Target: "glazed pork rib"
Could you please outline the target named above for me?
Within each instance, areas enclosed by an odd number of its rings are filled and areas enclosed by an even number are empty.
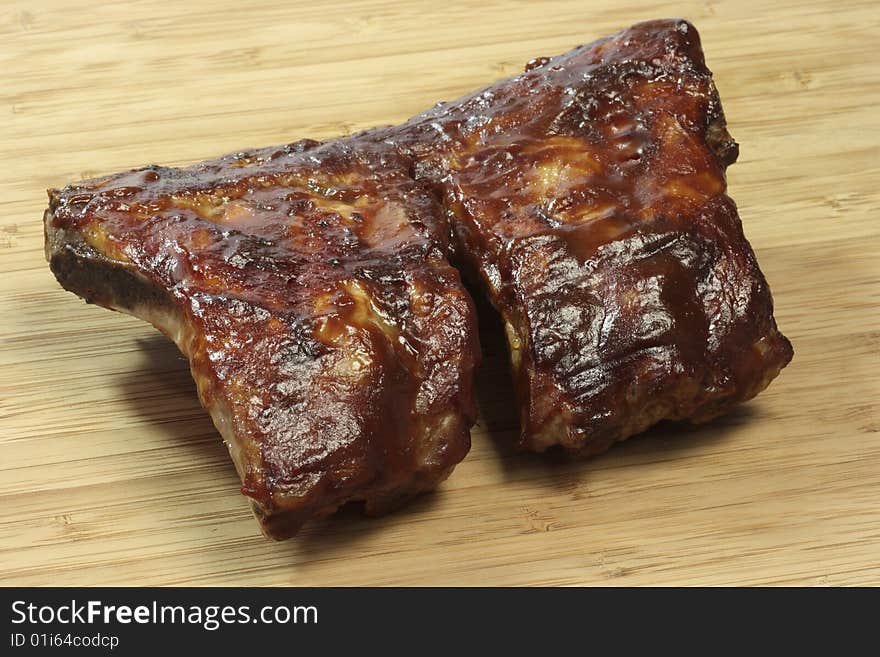
[[[705,421],[760,393],[792,358],[791,343],[776,329],[770,292],[744,234],[734,203],[726,194],[725,168],[737,158],[738,148],[727,131],[719,99],[693,26],[680,20],[646,22],[558,57],[530,61],[525,73],[436,108],[378,136],[418,161],[416,173],[442,193],[469,270],[475,273],[504,320],[521,408],[522,446],[539,452],[552,445],[595,454],[663,419]]]
[[[468,452],[473,414],[470,377],[479,354],[472,303],[447,259],[449,229],[432,193],[407,175],[410,163],[386,145],[349,140],[322,144],[307,141],[280,148],[241,153],[185,169],[150,167],[50,191],[50,206],[45,218],[47,250],[52,270],[63,286],[89,301],[146,319],[171,338],[188,358],[201,401],[224,438],[265,535],[276,539],[292,535],[307,518],[327,515],[348,500],[364,500],[368,512],[382,512],[408,496],[435,487]]]

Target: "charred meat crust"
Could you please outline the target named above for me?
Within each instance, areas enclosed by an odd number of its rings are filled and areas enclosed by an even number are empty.
[[[155,285],[135,269],[106,257],[87,243],[74,231],[54,226],[52,210],[47,210],[44,217],[46,251],[51,271],[63,288],[80,296],[88,303],[126,311],[140,307],[151,307],[160,312],[174,312],[175,304],[167,291]]]

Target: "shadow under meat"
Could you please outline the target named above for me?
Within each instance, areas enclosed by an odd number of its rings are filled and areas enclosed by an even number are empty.
[[[188,460],[193,468],[210,467],[226,471],[223,482],[235,487],[236,492],[240,484],[227,450],[209,415],[200,404],[187,361],[172,342],[158,334],[136,340],[144,360],[144,367],[123,374],[119,384],[125,401],[140,418],[162,432],[173,447],[187,450]]]
[[[411,498],[389,513],[376,516],[366,515],[363,502],[350,502],[344,505],[335,513],[329,517],[307,523],[293,539],[287,541],[293,550],[308,557],[329,557],[338,549],[349,549],[352,545],[363,541],[374,534],[388,530],[390,525],[411,525],[430,518],[428,513],[442,497],[444,493],[441,486],[439,490],[423,493]]]

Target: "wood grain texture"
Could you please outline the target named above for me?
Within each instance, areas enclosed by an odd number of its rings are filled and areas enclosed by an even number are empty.
[[[214,1],[202,3],[3,2],[0,6],[0,89],[2,178],[0,190],[0,585],[128,584],[265,585],[410,584],[880,584],[880,309],[880,224],[880,71],[876,63],[880,9],[874,1],[772,3],[752,2],[402,2],[275,3]],[[261,538],[224,447],[198,403],[185,361],[152,328],[134,319],[86,305],[57,286],[43,259],[41,218],[47,187],[147,163],[182,164],[243,148],[332,135],[404,119],[432,104],[517,72],[530,57],[555,54],[645,18],[684,15],[699,28],[742,159],[729,172],[730,190],[774,293],[779,325],[794,343],[796,358],[766,393],[726,418],[700,428],[664,425],[593,460],[571,461],[513,453],[516,425],[503,347],[490,320],[483,321],[485,361],[478,378],[480,417],[471,453],[441,490],[382,520],[367,519],[352,511],[307,527],[297,539],[276,545]]]

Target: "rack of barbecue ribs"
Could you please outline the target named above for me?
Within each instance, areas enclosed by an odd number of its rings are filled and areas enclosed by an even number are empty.
[[[150,167],[52,190],[45,220],[48,258],[60,283],[86,300],[147,319],[172,339],[189,360],[200,398],[226,442],[265,534],[279,539],[291,535],[309,518],[327,515],[349,500],[364,500],[368,511],[382,512],[415,493],[435,487],[467,453],[474,414],[470,380],[479,356],[473,306],[451,261],[482,289],[504,320],[521,415],[521,447],[539,452],[557,444],[569,451],[592,455],[664,419],[704,422],[761,392],[793,356],[790,344],[775,326],[770,293],[726,189],[724,171],[738,157],[694,28],[683,20],[647,22],[557,57],[531,60],[522,74],[430,110],[405,123],[323,142],[303,141],[279,148],[244,152],[183,169]]]

